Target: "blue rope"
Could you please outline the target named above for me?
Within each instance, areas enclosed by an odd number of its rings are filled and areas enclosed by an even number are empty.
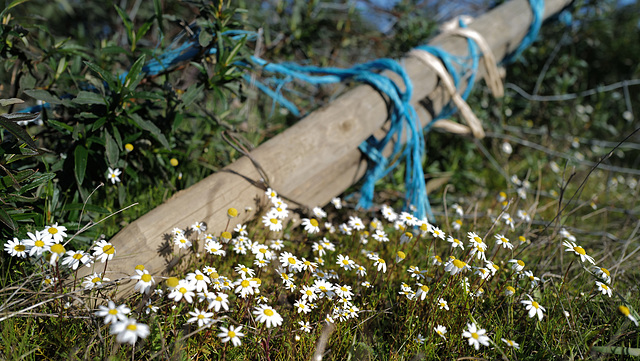
[[[545,8],[544,0],[529,0],[530,7],[533,13],[533,20],[531,24],[527,33],[519,45],[514,52],[506,56],[503,61],[504,64],[509,64],[517,61],[522,52],[530,46],[535,40],[538,34],[542,24],[542,20],[544,15],[544,6]]]

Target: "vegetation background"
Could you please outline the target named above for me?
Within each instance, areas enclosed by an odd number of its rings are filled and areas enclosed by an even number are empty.
[[[395,1],[392,5],[377,1],[313,1],[291,0],[253,1],[143,1],[7,0],[0,16],[0,99],[20,98],[26,104],[2,104],[0,163],[0,222],[3,242],[55,223],[72,230],[102,218],[134,202],[139,204],[76,236],[69,246],[84,250],[103,235],[109,237],[174,194],[227,165],[241,155],[220,137],[225,130],[239,134],[254,147],[298,121],[246,81],[246,74],[269,83],[269,79],[248,65],[253,54],[269,61],[343,67],[383,57],[398,58],[437,33],[439,24],[461,14],[479,15],[502,3],[494,1]],[[556,221],[598,248],[598,255],[611,254],[613,259],[638,246],[640,138],[637,131],[640,105],[640,3],[612,1],[577,1],[571,6],[572,21],[549,20],[542,28],[537,40],[507,72],[505,98],[495,100],[480,83],[468,101],[483,122],[488,136],[480,142],[434,131],[427,135],[424,168],[433,188],[430,198],[440,223],[445,223],[445,204],[460,203],[488,217],[499,191],[515,196],[517,187],[509,180],[513,174],[535,185],[528,196],[541,198],[533,225],[543,229],[563,206],[569,207]],[[0,347],[3,357],[74,358],[65,345],[88,342],[80,333],[90,327],[74,318],[21,317],[3,321]],[[187,41],[195,23],[202,30],[196,38],[202,49],[218,48],[214,55],[201,51],[191,60],[149,77],[143,65]],[[287,90],[305,114],[325,105],[353,84],[313,88],[297,84]],[[416,352],[399,353],[395,342],[380,346],[357,342],[354,333],[346,333],[342,352],[359,357],[410,359]],[[1,297],[7,300],[15,285],[35,270],[28,261],[17,261],[3,251],[0,272]],[[378,204],[385,203],[402,208],[402,166],[379,187]],[[559,349],[542,355],[572,355],[579,349],[581,357],[604,357],[607,353],[589,354],[596,336],[589,334],[578,340],[561,338]],[[637,255],[616,266],[624,277],[619,285],[638,295]],[[83,357],[134,357],[135,352],[105,348]],[[50,106],[37,118],[17,115],[18,110],[47,102]],[[639,347],[637,329],[622,336],[630,348]],[[121,182],[113,183],[106,178],[110,169],[122,169]],[[257,41],[238,31],[259,32]],[[189,347],[176,343],[174,356]],[[558,164],[559,173],[550,172],[550,163]],[[70,330],[59,334],[45,330],[50,328]],[[603,158],[595,172],[592,167]],[[560,264],[554,272],[563,273]]]

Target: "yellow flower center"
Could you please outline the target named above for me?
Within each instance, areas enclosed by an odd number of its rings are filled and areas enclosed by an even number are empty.
[[[128,143],[125,145],[125,149],[130,152],[131,151],[135,148],[134,147],[132,144]]]
[[[51,246],[51,252],[59,254],[61,254],[65,253],[65,247],[60,244],[53,244],[55,245]]]
[[[219,278],[219,274],[217,272],[213,272],[211,275],[212,278]]]
[[[467,264],[464,262],[457,259],[456,258],[453,262],[453,264],[456,268],[460,269],[464,268]]]
[[[185,294],[189,291],[184,287],[181,287],[179,290],[179,292],[183,293],[181,294]]]
[[[179,281],[179,279],[175,277],[170,277],[166,282],[169,287],[174,288],[178,285]]]
[[[402,259],[406,258],[406,254],[404,252],[400,251],[398,251],[397,254],[398,257]]]
[[[57,228],[52,227],[51,226],[48,230],[49,233],[53,235],[58,233],[58,232]]]
[[[127,330],[132,331],[136,331],[137,329],[137,325],[133,324],[129,324],[126,328]]]
[[[318,221],[315,219],[310,219],[310,222],[309,223],[314,227],[318,227]]]
[[[170,161],[171,166],[175,167],[178,166],[179,163],[177,159],[175,158],[171,158]]]
[[[474,333],[471,334],[474,339],[478,339],[479,337],[479,335],[478,334],[474,332]]]
[[[236,337],[236,333],[233,331],[228,331],[228,334],[227,334],[229,338],[233,338]]]
[[[241,282],[241,286],[244,288],[246,288],[250,285],[250,281],[246,280],[244,280]]]
[[[115,248],[113,245],[109,244],[108,244],[103,247],[103,252],[110,255],[115,253]]]
[[[378,262],[383,264],[386,262],[382,259],[378,259]]]
[[[630,311],[629,308],[623,305],[620,305],[618,309],[624,316],[628,317],[630,315]]]
[[[196,280],[201,281],[204,279],[203,275],[197,274],[195,277]]]
[[[428,229],[428,227],[427,223],[422,223],[420,227],[421,231],[427,231]]]
[[[80,260],[83,256],[83,254],[79,253],[77,253],[72,256],[72,257],[77,260]]]
[[[135,270],[139,270],[141,271],[145,270],[145,269],[144,265],[140,265],[142,264],[138,265],[135,268]]]
[[[272,224],[277,224],[278,222],[279,221],[275,218],[271,218],[270,221]]]
[[[600,268],[603,273],[605,273],[609,278],[610,276],[610,272],[605,268]]]
[[[482,243],[482,239],[480,237],[476,236],[474,236],[473,240],[477,243]]]
[[[581,247],[579,246],[577,246],[573,248],[575,252],[576,252],[581,255],[586,255],[586,251]]]
[[[348,260],[344,259],[342,262],[343,264],[348,265],[349,264]]]
[[[288,260],[289,263],[292,264],[296,264],[296,262],[295,258],[291,257],[289,257]]]
[[[531,303],[534,308],[539,309],[539,305],[536,301],[532,301],[532,303]]]
[[[307,290],[306,293],[309,297],[310,296],[314,294],[313,293],[311,290]]]
[[[46,244],[41,240],[36,240],[34,244],[36,248],[37,247],[42,247]]]
[[[345,292],[349,291],[343,286],[339,289],[341,289],[341,291]]]
[[[270,309],[266,309],[265,311],[264,309],[264,313],[266,316],[270,316],[269,317],[274,315],[274,312]]]
[[[603,284],[601,284],[601,288],[605,290],[608,290],[609,288],[607,285]]]
[[[110,309],[108,312],[109,314],[114,315],[118,314],[118,310],[116,309]]]
[[[97,283],[101,281],[101,278],[100,277],[96,277],[91,280],[93,283]]]
[[[265,254],[266,254],[267,250],[268,249],[263,248],[260,248],[259,251],[260,253]]]
[[[517,263],[520,267],[524,267],[525,265],[525,264],[522,260],[518,260]]]
[[[215,300],[220,302],[221,300],[222,302],[222,298],[219,296],[217,296]]]
[[[237,209],[233,208],[229,208],[227,212],[228,216],[234,218],[232,217],[236,217],[238,214],[238,213]]]
[[[221,235],[222,238],[227,239],[231,239],[232,237],[231,238],[231,233],[229,232],[223,232]]]
[[[24,245],[19,244],[14,247],[14,249],[15,251],[20,252],[24,252],[26,248]]]
[[[426,293],[427,292],[429,291],[429,287],[425,285],[424,285],[420,287],[422,291]]]
[[[153,279],[152,278],[150,274],[143,274],[141,277],[141,281],[145,282],[149,282]]]

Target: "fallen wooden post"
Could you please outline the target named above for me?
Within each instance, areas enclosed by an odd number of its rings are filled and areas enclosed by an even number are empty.
[[[369,86],[358,86],[338,98],[329,105],[310,114],[287,130],[262,144],[249,154],[261,165],[269,179],[269,185],[282,195],[308,207],[326,204],[362,177],[368,165],[358,149],[359,145],[372,134],[378,137],[384,136],[383,126],[387,118],[387,106],[378,93]],[[232,207],[239,209],[239,216],[231,220],[230,230],[237,223],[243,223],[256,216],[256,200],[266,200],[261,176],[249,158],[242,157],[215,174],[176,194],[166,202],[127,226],[111,239],[117,251],[115,257],[109,261],[107,275],[111,280],[135,274],[134,267],[141,263],[154,275],[166,273],[172,264],[171,256],[163,256],[164,235],[169,233],[173,227],[186,227],[197,221],[206,222],[209,233],[219,235],[228,223],[227,210]],[[498,60],[514,50],[526,34],[532,21],[532,11],[527,0],[512,0],[475,19],[469,26],[484,37]],[[428,99],[436,115],[449,100],[449,96],[442,90],[434,73],[416,58],[408,57],[401,60],[414,85],[412,103],[417,110],[423,127],[431,121],[432,115],[419,105],[421,100]],[[468,47],[463,38],[439,34],[429,43],[455,55],[466,56]],[[560,11],[572,1],[569,0],[546,0],[544,20]],[[120,288],[121,295],[133,289],[133,282]],[[251,211],[245,211],[245,207],[252,207]]]

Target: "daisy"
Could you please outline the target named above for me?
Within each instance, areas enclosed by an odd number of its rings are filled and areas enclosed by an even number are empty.
[[[111,325],[110,332],[112,334],[116,334],[116,341],[120,343],[129,343],[132,345],[134,345],[138,338],[146,338],[149,334],[150,331],[148,326],[144,324],[137,323],[135,319],[130,318],[119,322],[117,322]]]
[[[232,207],[227,210],[227,215],[229,219],[230,219],[234,218],[238,216],[238,212],[236,208],[235,208]]]
[[[318,297],[316,293],[317,289],[315,287],[311,286],[304,285],[300,291],[302,294],[302,298],[303,300],[307,300],[310,302],[312,302]]]
[[[320,231],[319,224],[317,220],[313,218],[309,219],[310,218],[303,218],[301,225],[304,226],[304,230],[310,234],[312,234],[316,233]]]
[[[42,231],[43,235],[43,240],[53,240],[54,243],[60,243],[68,235],[64,232],[67,230],[65,226],[58,226],[58,222],[53,225],[51,226],[46,226],[44,230]]]
[[[215,312],[219,312],[222,308],[223,309],[227,312],[229,310],[229,306],[228,295],[224,293],[220,292],[218,293],[217,293],[215,297],[210,300],[208,307],[208,309],[214,308]]]
[[[611,275],[608,269],[604,268],[605,267],[592,266],[592,268],[598,277],[602,279],[605,283],[610,284],[611,282]]]
[[[383,230],[377,229],[376,229],[372,236],[372,238],[379,242],[389,242],[389,239],[387,235]]]
[[[81,263],[89,267],[91,264],[89,256],[85,252],[80,250],[76,251],[70,250],[66,252],[66,257],[62,261],[62,265],[68,265],[68,267],[76,271],[78,267]]]
[[[419,267],[415,266],[410,266],[408,270],[406,271],[409,272],[411,274],[411,278],[423,279],[425,278],[424,274],[428,271],[424,270],[420,271]]]
[[[525,222],[527,223],[531,221],[531,217],[530,216],[526,211],[522,210],[518,210],[517,212],[517,216],[520,220]]]
[[[528,278],[531,283],[531,288],[533,288],[537,286],[537,285],[540,280],[540,278],[534,276],[532,271],[525,271],[524,274],[524,276]]]
[[[507,286],[505,289],[505,294],[508,298],[509,297],[515,294],[515,289],[511,286]]]
[[[462,261],[457,259],[452,259],[454,260],[451,260],[445,264],[445,271],[451,273],[449,274],[454,275],[460,272],[460,271],[469,270],[470,268],[468,264]]]
[[[447,332],[447,330],[445,326],[439,325],[438,326],[434,328],[434,331],[440,336],[444,339],[446,340],[446,336],[445,335]]]
[[[339,227],[340,232],[345,235],[352,235],[352,228],[347,225],[348,224],[342,223]]]
[[[224,247],[219,242],[215,241],[210,241],[206,243],[205,248],[207,252],[213,255],[220,256],[225,256],[226,252],[222,248]]]
[[[277,192],[271,188],[268,188],[266,192],[265,193],[269,199],[272,199],[277,197]]]
[[[321,219],[325,218],[327,215],[327,213],[319,207],[314,207],[312,211],[316,217],[320,218]]]
[[[451,247],[454,248],[461,248],[461,250],[464,250],[464,246],[462,242],[458,239],[454,238],[451,236],[450,235],[447,239],[448,242],[451,243]]]
[[[94,258],[99,259],[103,263],[107,261],[112,259],[115,255],[116,251],[115,247],[110,243],[104,240],[100,240],[93,248],[93,254]]]
[[[198,327],[202,327],[208,325],[212,322],[211,318],[214,314],[211,312],[201,311],[196,308],[195,307],[195,311],[191,312],[190,310],[189,314],[194,317],[192,317],[187,320],[187,323],[193,323],[197,322],[198,323]]]
[[[27,249],[25,245],[22,241],[17,238],[14,237],[14,239],[10,240],[5,243],[5,251],[9,253],[12,256],[23,258],[26,258],[27,254],[27,252],[26,254]]]
[[[452,224],[451,224],[454,231],[458,231],[460,230],[462,225],[462,221],[461,219],[457,219],[452,222]]]
[[[522,260],[512,259],[507,262],[512,263],[512,268],[515,272],[519,272],[523,270],[525,266],[525,264]]]
[[[463,331],[462,336],[468,338],[469,345],[474,347],[478,351],[481,344],[485,346],[489,346],[489,338],[486,334],[486,329],[478,329],[475,323],[467,324],[468,330]]]
[[[203,222],[195,222],[191,227],[191,229],[199,234],[203,233],[206,231],[207,227]]]
[[[519,349],[519,347],[520,345],[516,342],[515,341],[503,338],[500,339],[507,344],[507,346],[515,348],[515,349]]]
[[[120,175],[122,174],[121,170],[117,168],[113,169],[109,167],[108,169],[108,173],[107,178],[109,180],[114,184],[117,182],[120,182],[119,174]]]
[[[253,313],[256,317],[256,320],[261,323],[266,323],[266,327],[269,328],[279,326],[283,323],[283,318],[278,314],[276,310],[271,307],[267,305],[260,305],[254,309]]]
[[[383,259],[376,256],[376,258],[372,260],[374,260],[374,266],[377,266],[377,270],[386,273],[387,268],[386,263]]]
[[[127,319],[127,315],[132,311],[124,304],[116,307],[115,303],[109,299],[107,306],[100,305],[98,311],[95,312],[95,315],[99,317],[104,317],[104,324],[113,323],[119,321],[123,321]]]
[[[627,306],[621,305],[618,308],[621,313],[626,317],[629,318],[638,328],[638,322],[636,318],[632,315],[630,310]]]
[[[531,296],[527,295],[528,299],[530,300],[522,300],[521,303],[525,305],[526,305],[526,309],[529,313],[529,318],[533,317],[537,314],[539,321],[541,321],[543,317],[543,311],[546,311],[546,309],[538,304]]]
[[[310,325],[309,321],[303,322],[305,321],[299,321],[298,323],[301,327],[300,326],[300,331],[307,332],[305,333],[309,333],[313,330],[312,329]]]
[[[347,285],[342,285],[342,286],[334,288],[334,292],[340,297],[349,300],[353,297],[353,292],[351,292],[351,287]]]
[[[183,298],[189,303],[193,303],[193,297],[195,296],[195,292],[193,292],[196,288],[195,284],[192,283],[185,280],[179,280],[178,285],[172,290],[168,296],[169,298],[174,300],[175,302],[179,302]]]
[[[439,238],[443,240],[445,239],[445,234],[440,228],[436,227],[432,227],[431,230],[432,235],[436,238]]]
[[[107,278],[103,278],[101,274],[97,273],[93,273],[92,275],[86,276],[84,281],[82,285],[85,289],[90,290],[94,288],[95,287],[99,287],[103,282],[107,282],[111,280]]]
[[[301,265],[301,263],[299,259],[295,256],[289,252],[284,252],[280,254],[279,258],[280,264],[281,262],[282,267],[289,267],[289,269],[295,272],[298,272]]]
[[[304,312],[304,314],[306,314],[310,312],[311,310],[307,303],[307,301],[303,299],[296,301],[293,306],[295,310],[296,309],[297,309],[297,313]]]
[[[420,220],[416,217],[415,217],[407,212],[401,212],[399,219],[409,226],[417,226],[419,221]]]
[[[241,224],[237,224],[234,229],[234,232],[241,234],[239,235],[244,235],[244,236],[248,235],[247,228],[245,225]]]
[[[349,227],[351,227],[351,228],[359,231],[364,229],[365,227],[364,223],[362,221],[359,217],[355,216],[350,216],[348,222]]]
[[[338,197],[336,197],[332,199],[331,202],[337,210],[342,208],[342,202],[340,198]]]
[[[386,220],[390,222],[394,222],[397,220],[398,216],[396,212],[390,207],[385,204],[385,205],[382,206],[381,212],[383,216]]]
[[[448,311],[449,309],[449,307],[447,301],[442,298],[441,297],[438,301],[439,309],[444,309]]]
[[[259,286],[257,282],[253,279],[249,280],[250,279],[243,279],[237,281],[236,286],[237,286],[234,292],[238,295],[239,293],[241,298],[245,298],[249,295],[256,293],[256,291]]]
[[[35,233],[28,232],[27,235],[30,238],[23,240],[23,244],[27,247],[29,247],[29,255],[31,258],[34,254],[39,256],[44,252],[49,250],[51,246],[54,243],[52,239],[45,239],[43,233],[39,231],[35,231]]]
[[[289,212],[285,204],[281,204],[281,205],[272,207],[268,214],[278,219],[282,220],[286,219],[289,215]]]
[[[318,252],[319,257],[323,257],[326,253],[325,247],[320,243],[318,242],[314,242],[312,249],[314,252]]]
[[[300,266],[299,267],[301,271],[305,271],[314,272],[318,267],[318,263],[314,262],[312,262],[303,257],[300,262]]]
[[[231,341],[234,347],[240,346],[241,342],[240,337],[242,337],[245,335],[241,331],[243,326],[239,326],[235,328],[231,324],[228,328],[224,327],[220,327],[221,332],[216,335],[221,338],[221,342],[225,343]]]
[[[202,272],[208,274],[206,275],[211,276],[215,273],[216,275],[212,277],[217,278],[217,271],[216,268],[209,266],[204,266],[202,270]]]
[[[204,290],[206,290],[211,281],[209,277],[203,274],[199,269],[194,272],[188,273],[185,280],[193,284],[195,287],[196,292],[201,292]]]
[[[596,285],[596,287],[603,295],[607,294],[610,298],[612,294],[612,288],[606,285],[606,284],[599,281],[595,281]]]
[[[187,249],[192,246],[192,242],[187,239],[184,235],[181,235],[174,238],[174,244],[179,247],[177,248],[183,249]]]
[[[255,243],[251,248],[251,252],[255,255],[256,259],[260,260],[265,259],[270,260],[273,256],[273,251],[270,250],[268,246],[259,243]]]
[[[502,218],[506,225],[508,225],[511,229],[513,232],[514,228],[514,222],[510,215],[505,213],[502,217]]]
[[[360,265],[357,265],[356,268],[356,272],[359,277],[363,277],[366,276],[367,272],[366,273],[366,268]]]
[[[495,236],[496,242],[496,244],[500,246],[500,245],[504,248],[513,249],[513,245],[505,236],[500,234],[496,234]]]
[[[564,246],[567,247],[566,252],[572,252],[576,255],[580,257],[581,262],[585,263],[585,260],[589,261],[591,264],[595,264],[595,260],[590,256],[586,254],[586,251],[575,243],[568,240],[565,240],[563,243]]]
[[[429,291],[429,287],[418,282],[419,283],[416,283],[417,288],[416,297],[423,301],[425,300],[427,295]]]
[[[355,268],[356,266],[354,261],[347,256],[342,256],[344,255],[340,254],[337,256],[337,260],[336,264],[337,264],[344,269],[344,270],[349,271]]]
[[[284,244],[282,240],[278,239],[276,240],[272,240],[271,243],[270,248],[275,250],[277,251],[281,250],[284,246]]]
[[[270,214],[266,214],[268,215],[263,216],[263,222],[264,226],[269,228],[270,231],[275,231],[273,232],[281,231],[283,227],[282,222],[283,221]]]
[[[135,269],[137,274],[130,277],[133,280],[139,280],[134,287],[135,291],[139,291],[141,293],[150,293],[151,287],[155,284],[155,280],[147,270],[143,270]]]

